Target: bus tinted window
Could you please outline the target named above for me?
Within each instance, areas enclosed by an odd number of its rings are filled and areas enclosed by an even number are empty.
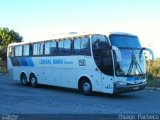
[[[65,39],[64,42],[64,53],[70,53],[71,51],[71,40],[69,39]]]
[[[63,53],[63,40],[59,40],[61,41],[58,41],[58,53],[61,54]]]
[[[125,35],[110,35],[109,37],[111,41],[111,44],[118,47],[122,47],[133,48],[141,48],[141,47],[138,37],[134,36],[131,36],[127,35],[129,36]]]
[[[29,56],[29,45],[24,45],[23,48],[23,56]]]
[[[57,53],[57,48],[56,41],[52,41],[50,44],[50,54],[52,55]]]
[[[106,37],[103,35],[93,35],[92,38],[92,47],[95,49],[100,49],[105,48],[109,46],[109,43],[107,37]]]
[[[11,57],[15,56],[14,55],[14,47],[9,47],[8,53],[10,54],[7,54]]]
[[[31,44],[29,44],[29,55],[33,55],[33,45]]]
[[[81,39],[81,51],[84,52],[88,52],[90,47],[89,46],[89,38],[85,37]]]
[[[22,56],[22,46],[16,46],[15,49],[15,56]]]
[[[76,38],[75,40],[74,38],[74,52],[76,53],[80,53],[81,47],[81,39],[80,38]]]
[[[52,55],[56,54],[56,50],[57,52],[56,47],[56,41],[48,41],[50,42],[46,42],[45,45],[45,55]]]
[[[45,45],[45,55],[49,55],[50,53],[50,42],[46,42]]]
[[[43,43],[37,43],[33,45],[33,55],[43,55]]]
[[[94,59],[98,67],[101,71],[102,72],[107,75],[113,75],[113,68],[112,57],[111,50],[109,48],[109,43],[107,37],[106,37],[103,35],[93,35],[92,38],[92,43]]]
[[[88,54],[90,50],[89,37],[83,37],[81,38],[75,38],[74,41],[74,53],[77,53],[75,54],[80,53],[87,53]]]
[[[38,44],[34,44],[33,47],[33,55],[38,55]]]

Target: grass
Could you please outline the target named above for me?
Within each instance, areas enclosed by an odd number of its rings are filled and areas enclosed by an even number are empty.
[[[148,78],[147,81],[147,86],[150,87],[159,87],[160,89],[160,78],[156,78],[154,77],[152,78]]]

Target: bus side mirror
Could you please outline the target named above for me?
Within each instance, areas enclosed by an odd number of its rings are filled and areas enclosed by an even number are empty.
[[[121,52],[119,48],[115,46],[112,46],[112,50],[115,52],[117,61],[118,62],[122,61],[122,59]]]
[[[154,55],[153,51],[149,48],[145,48],[145,47],[141,49],[140,53],[140,57],[138,58],[141,58],[142,53],[144,50],[149,52],[152,56],[152,61],[154,61]]]

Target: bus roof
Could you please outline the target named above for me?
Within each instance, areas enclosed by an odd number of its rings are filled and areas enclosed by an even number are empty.
[[[23,45],[26,44],[35,43],[48,41],[53,40],[58,40],[67,38],[71,38],[76,37],[88,35],[99,34],[106,35],[104,33],[100,33],[86,32],[79,33],[77,32],[68,32],[70,33],[65,34],[67,33],[56,34],[55,33],[51,39],[44,40],[30,41],[25,42],[13,43],[9,44],[9,46]],[[128,33],[122,32],[110,32],[109,36],[110,35],[122,35],[131,36],[138,37],[136,35]]]
[[[103,34],[101,33],[90,33],[92,32],[88,33],[85,32],[81,33],[72,32],[65,34],[66,33],[58,34],[54,34],[52,38],[50,39],[44,40],[30,41],[25,42],[13,43],[9,44],[9,46],[13,46],[26,44],[33,43],[43,42],[53,40],[58,40],[68,38],[78,37],[83,36],[95,34]]]
[[[136,35],[124,32],[111,32],[110,35],[120,35],[129,36],[138,37]]]

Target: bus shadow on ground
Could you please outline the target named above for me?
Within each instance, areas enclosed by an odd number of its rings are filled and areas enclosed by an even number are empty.
[[[39,84],[37,88],[42,89],[48,90],[51,91],[53,90],[59,92],[73,93],[81,94],[81,91],[77,89],[69,88],[56,86],[50,85],[45,85]]]
[[[111,94],[98,92],[93,92],[93,94],[89,96],[84,95],[80,90],[71,88],[60,87],[56,86],[46,85],[39,85],[38,89],[39,88],[47,90],[54,90],[54,91],[56,90],[58,92],[69,93],[82,95],[88,97],[98,97],[103,98],[118,99],[132,99],[139,98],[139,96],[135,94],[137,91],[124,93],[115,94]]]
[[[47,85],[39,84],[37,88],[32,88],[30,85],[26,86],[25,86],[20,83],[14,83],[15,86],[23,88],[24,87],[30,89],[28,88],[43,90],[47,91],[46,90],[51,92],[52,91],[61,93],[62,92],[68,94],[73,94],[80,95],[88,97],[97,97],[101,98],[114,99],[135,99],[141,97],[134,92],[136,92],[138,91],[125,93],[115,94],[102,93],[98,92],[93,92],[93,94],[89,96],[84,95],[80,90],[71,88],[68,88],[56,86]]]
[[[128,93],[112,94],[104,93],[95,92],[94,95],[95,96],[101,97],[102,98],[115,99],[135,99],[139,98],[139,96],[135,94],[131,93],[128,92]]]

